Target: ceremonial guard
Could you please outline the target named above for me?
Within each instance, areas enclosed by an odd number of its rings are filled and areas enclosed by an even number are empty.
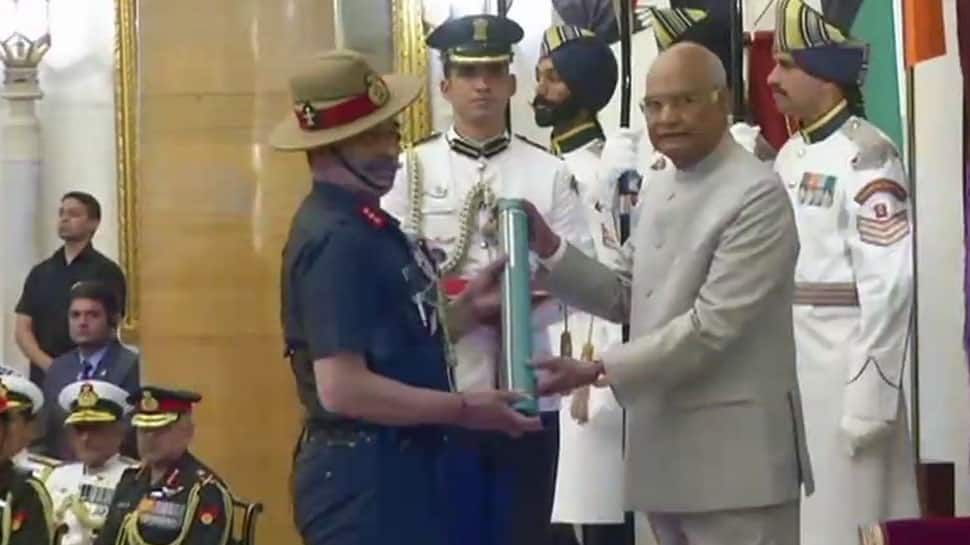
[[[28,451],[28,447],[34,439],[36,422],[44,403],[44,396],[39,387],[15,370],[6,366],[0,366],[0,374],[8,391],[9,431],[4,450],[7,455],[12,457],[14,465],[21,469],[29,472],[41,481],[45,481],[53,469],[59,465],[60,461]]]
[[[17,443],[18,439],[11,427],[11,416],[21,402],[17,394],[11,395],[7,384],[16,377],[10,375],[0,377],[0,543],[11,545],[53,545],[53,527],[51,503],[50,498],[43,484],[28,471],[12,463],[9,447],[11,440]]]
[[[903,394],[913,301],[911,202],[906,175],[895,145],[863,116],[861,88],[865,72],[868,45],[856,41],[801,0],[781,0],[777,9],[776,67],[768,78],[780,111],[799,119],[801,128],[781,149],[775,164],[794,206],[802,246],[797,264],[794,316],[799,378],[804,401],[807,435],[817,482],[817,494],[802,501],[802,545],[848,545],[858,541],[858,527],[887,519],[919,516],[913,455]]]
[[[596,176],[605,139],[596,114],[608,103],[617,83],[617,63],[609,47],[588,30],[573,26],[554,26],[544,33],[537,70],[536,96],[533,102],[536,123],[543,127],[552,127],[551,150],[564,160],[575,177],[587,223],[590,227],[597,259],[611,268],[623,269],[617,229],[609,202],[600,202]],[[583,545],[623,544],[626,537],[623,503],[622,411],[610,388],[580,387],[564,398],[560,414],[560,448],[552,517],[553,522],[582,525]],[[622,342],[622,327],[569,308],[562,304],[563,321],[550,327],[550,337],[560,339],[560,356],[579,355],[583,361],[593,361],[596,354]]]
[[[445,74],[439,88],[454,110],[454,124],[443,134],[436,135],[404,153],[394,186],[383,201],[384,208],[400,219],[405,232],[426,237],[443,276],[444,291],[449,295],[460,293],[467,279],[499,256],[497,200],[503,198],[528,198],[559,233],[592,254],[592,243],[574,180],[563,162],[542,147],[510,134],[505,110],[517,84],[509,70],[513,46],[524,34],[515,21],[490,15],[474,15],[451,20],[434,29],[426,43],[440,52]],[[542,544],[548,539],[558,444],[558,397],[540,399],[544,431],[516,439],[478,436],[454,445],[446,456],[445,471],[453,494],[452,541],[454,545],[497,544],[501,545]],[[500,327],[482,325],[456,342],[456,383],[460,392],[495,388],[501,346]],[[533,310],[533,348],[537,355],[556,351],[546,329],[560,318],[559,304],[548,300]]]
[[[95,542],[100,545],[227,545],[231,538],[233,507],[231,493],[221,479],[187,450],[195,430],[192,415],[193,405],[201,400],[201,396],[193,392],[146,386],[127,398],[127,402],[135,407],[132,425],[136,428],[142,465],[125,470],[117,486],[101,532]]]
[[[51,496],[55,523],[67,525],[67,531],[59,545],[92,545],[103,525],[117,485],[124,471],[137,465],[136,461],[119,455],[119,451],[127,429],[125,418],[130,408],[126,401],[128,393],[119,387],[103,381],[92,380],[72,383],[64,388],[59,396],[58,403],[67,415],[65,421],[73,447],[79,458],[78,462],[64,464],[54,469],[45,483]]]

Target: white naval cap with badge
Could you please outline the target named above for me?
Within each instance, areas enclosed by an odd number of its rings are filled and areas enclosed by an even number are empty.
[[[58,404],[67,414],[65,425],[72,425],[110,423],[123,420],[133,408],[127,403],[128,392],[118,386],[108,382],[97,380],[82,380],[70,384],[63,388],[58,397]]]
[[[6,409],[17,409],[28,412],[32,415],[37,415],[44,404],[44,396],[39,387],[15,369],[5,365],[0,365],[0,385],[6,392],[7,401]]]

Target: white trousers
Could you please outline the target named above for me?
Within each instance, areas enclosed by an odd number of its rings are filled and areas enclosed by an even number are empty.
[[[783,504],[759,508],[699,513],[648,513],[647,517],[659,545],[799,545],[799,500]]]

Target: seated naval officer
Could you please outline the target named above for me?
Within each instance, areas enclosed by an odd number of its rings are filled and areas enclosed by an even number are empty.
[[[196,393],[146,385],[126,400],[136,408],[131,423],[136,429],[142,464],[124,472],[114,494],[104,526],[95,543],[101,545],[225,545],[229,543],[232,525],[232,497],[223,481],[188,451],[194,432],[192,409],[202,398]]]
[[[2,514],[0,518],[0,543],[7,545],[48,545],[52,543],[53,527],[49,495],[41,482],[28,471],[14,465],[11,458],[12,449],[8,447],[8,443],[20,445],[15,429],[11,425],[11,418],[18,410],[17,405],[21,402],[10,396],[7,384],[14,376],[0,376],[0,503]]]
[[[37,417],[44,406],[44,397],[39,387],[15,370],[6,366],[0,366],[0,374],[4,379],[4,384],[7,389],[9,416],[8,414],[10,432],[4,447],[4,454],[12,458],[15,466],[31,473],[41,481],[45,480],[53,468],[59,464],[58,460],[39,455],[28,451],[27,448],[35,438]]]
[[[66,386],[59,395],[58,402],[66,415],[65,424],[66,434],[73,450],[80,461],[61,465],[52,471],[45,483],[51,496],[55,523],[66,524],[68,529],[59,545],[91,545],[104,523],[115,489],[125,470],[136,465],[136,461],[119,455],[120,449],[128,428],[125,418],[130,409],[126,399],[129,394],[123,389],[106,381],[89,380],[75,382]]]

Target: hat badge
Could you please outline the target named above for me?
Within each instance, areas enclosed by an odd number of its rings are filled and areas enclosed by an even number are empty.
[[[380,76],[375,73],[369,73],[364,80],[367,87],[368,98],[373,104],[380,107],[386,105],[390,98],[390,93],[386,84]]]
[[[140,405],[142,411],[148,412],[152,412],[156,411],[160,407],[158,402],[151,393],[146,391],[143,395]]]
[[[300,105],[299,115],[309,129],[317,129],[317,110],[310,102],[305,102]]]
[[[91,384],[85,382],[81,387],[78,397],[78,406],[82,408],[89,408],[94,407],[97,403],[99,398]]]
[[[488,41],[488,32],[489,20],[482,18],[477,18],[472,21],[473,31],[473,40],[476,41],[483,42]]]

